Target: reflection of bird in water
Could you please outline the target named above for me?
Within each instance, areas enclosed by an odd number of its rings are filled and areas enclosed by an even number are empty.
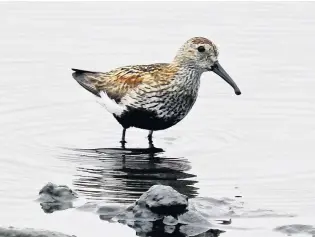
[[[92,199],[104,199],[108,201],[119,202],[132,202],[153,185],[158,184],[169,185],[179,192],[189,197],[195,197],[197,194],[197,188],[193,186],[197,181],[190,179],[196,176],[187,172],[191,168],[188,160],[184,158],[178,158],[164,157],[158,153],[153,153],[148,149],[132,149],[103,148],[99,149],[77,149],[73,152],[69,153],[64,156],[67,160],[72,160],[78,163],[77,169],[79,173],[76,177],[73,182],[76,191]]]

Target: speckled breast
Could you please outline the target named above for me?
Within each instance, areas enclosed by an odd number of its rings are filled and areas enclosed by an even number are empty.
[[[182,95],[182,98],[175,97],[171,98],[169,97],[162,101],[157,105],[153,102],[151,108],[139,107],[135,107],[127,106],[128,110],[119,117],[116,116],[116,119],[120,122],[122,126],[126,128],[131,127],[135,127],[143,129],[152,130],[161,130],[166,129],[174,125],[183,119],[188,113],[192,107],[197,97],[190,95]],[[150,105],[151,103],[147,104]]]
[[[186,81],[175,81],[172,83],[163,87],[142,89],[138,91],[132,96],[129,99],[129,105],[127,105],[128,110],[119,117],[116,118],[124,128],[133,127],[150,130],[161,130],[166,129],[176,124],[186,116],[191,109],[195,102],[197,97],[199,86],[199,77],[185,77]]]

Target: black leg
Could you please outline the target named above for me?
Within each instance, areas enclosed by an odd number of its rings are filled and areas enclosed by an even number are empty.
[[[163,149],[159,148],[156,148],[153,143],[153,130],[150,130],[149,135],[148,133],[148,137],[149,145],[150,155],[153,155],[149,157],[154,158],[154,154],[158,152],[163,152]]]
[[[125,148],[125,144],[127,143],[125,139],[126,132],[126,128],[123,128],[122,137],[121,142],[120,140],[121,146],[124,150]]]
[[[148,137],[149,144],[149,148],[154,148],[152,137],[153,133],[153,130],[150,130]]]

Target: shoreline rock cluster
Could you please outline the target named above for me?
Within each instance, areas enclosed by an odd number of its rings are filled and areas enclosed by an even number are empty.
[[[99,214],[100,219],[112,222],[118,222],[127,225],[136,230],[138,236],[152,236],[164,233],[173,236],[197,236],[203,232],[203,236],[217,236],[224,231],[210,229],[213,226],[200,214],[192,208],[190,208],[188,197],[178,192],[169,186],[161,185],[154,185],[149,190],[142,194],[138,200],[128,207],[124,207],[117,205],[103,205],[101,204],[96,207],[96,213]],[[72,202],[79,198],[77,194],[73,192],[70,188],[64,185],[60,186],[50,183],[41,188],[39,201],[42,208],[46,213],[51,213],[55,211],[63,210],[69,208],[73,208]],[[89,202],[84,205],[77,208],[83,211],[86,205],[88,209],[92,209]],[[208,235],[204,234],[208,232]]]
[[[118,222],[125,224],[136,230],[138,236],[158,236],[159,234],[166,233],[172,236],[198,236],[199,234],[203,234],[203,236],[217,236],[224,231],[211,229],[211,224],[203,217],[198,213],[192,210],[189,205],[188,197],[178,192],[169,186],[159,185],[154,185],[146,192],[132,205],[127,208],[123,213],[119,214],[114,217]]]
[[[75,208],[80,211],[95,212],[101,220],[112,222],[117,222],[128,226],[132,228],[136,231],[137,236],[142,236],[159,237],[163,236],[174,237],[218,237],[221,233],[225,232],[223,225],[227,225],[231,224],[231,219],[227,220],[219,220],[222,222],[218,224],[212,223],[212,220],[217,221],[216,218],[230,218],[234,216],[257,217],[257,211],[250,211],[246,212],[241,215],[243,208],[235,203],[230,199],[216,199],[212,198],[194,199],[190,199],[169,186],[161,185],[154,185],[140,196],[139,199],[129,206],[114,204],[87,202],[67,186],[48,183],[39,191],[39,198],[37,199],[45,213],[51,213],[71,208]],[[21,229],[12,227],[6,228],[0,227],[0,237],[76,237],[60,233],[43,230],[36,230],[31,228]],[[301,233],[314,235],[314,227],[305,225],[290,225],[275,228],[274,231],[281,232],[285,234],[294,234]],[[259,210],[263,217],[276,215],[275,213]]]

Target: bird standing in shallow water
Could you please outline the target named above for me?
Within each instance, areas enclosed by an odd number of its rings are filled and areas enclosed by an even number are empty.
[[[233,80],[221,66],[218,61],[218,49],[212,41],[202,37],[195,37],[187,41],[179,50],[174,59],[171,63],[161,63],[146,65],[137,65],[121,67],[108,72],[96,72],[74,69],[73,77],[81,86],[101,99],[103,105],[116,119],[123,127],[122,138],[121,142],[124,149],[126,141],[125,139],[126,129],[133,127],[149,130],[148,140],[151,148],[153,147],[152,137],[153,131],[166,129],[176,124],[186,116],[194,104],[196,100],[200,83],[200,78],[203,72],[212,71],[222,78],[233,87],[236,95],[240,95],[241,92]]]

